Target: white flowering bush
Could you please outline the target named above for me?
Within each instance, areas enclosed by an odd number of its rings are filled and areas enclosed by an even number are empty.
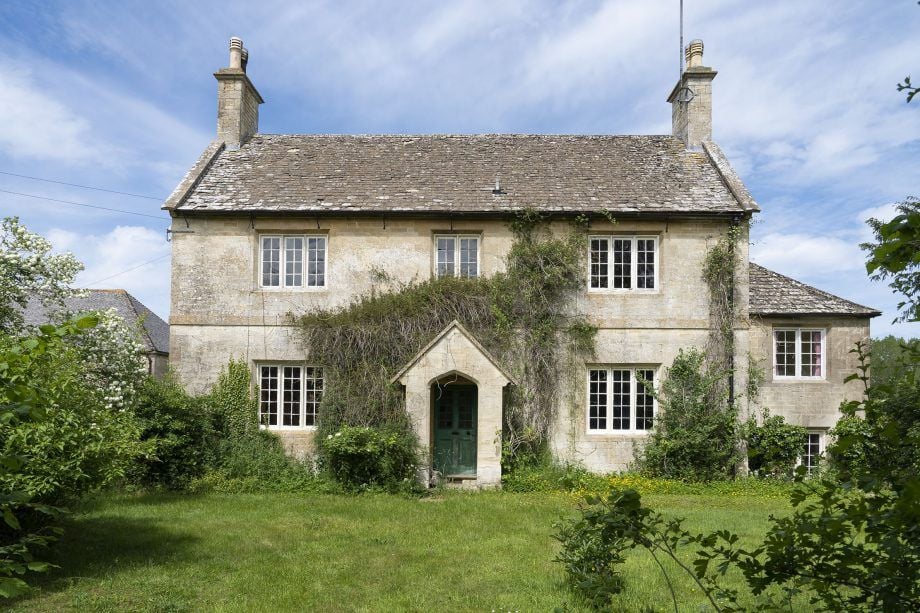
[[[7,217],[0,220],[0,332],[12,333],[21,330],[23,323],[21,310],[31,297],[37,297],[46,307],[62,306],[65,299],[79,292],[71,287],[76,276],[84,267],[71,253],[53,254],[51,243],[39,235],[31,232],[14,217]]]
[[[101,392],[104,408],[112,410],[126,410],[132,408],[138,392],[144,381],[148,370],[145,355],[146,349],[140,340],[140,331],[127,323],[114,309],[96,312],[99,321],[98,325],[72,340],[82,362],[87,380]],[[64,314],[65,319],[72,315]]]

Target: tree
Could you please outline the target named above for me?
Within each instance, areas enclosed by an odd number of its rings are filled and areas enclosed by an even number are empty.
[[[83,265],[70,253],[52,254],[51,243],[39,235],[32,233],[14,217],[6,217],[0,223],[0,332],[10,333],[20,330],[23,324],[22,310],[31,298],[37,298],[46,307],[62,306],[66,298],[78,292],[71,287],[76,275],[83,269]]]
[[[871,217],[867,222],[875,236],[875,242],[862,243],[861,248],[869,253],[866,268],[872,280],[889,280],[889,286],[907,299],[898,304],[899,314],[895,321],[920,321],[920,199],[910,197],[896,206],[898,214],[890,221],[884,223]]]
[[[880,339],[872,339],[871,346],[871,385],[875,388],[891,386],[904,375],[913,372],[916,378],[920,380],[920,365],[912,359],[912,355],[920,354],[920,339],[914,338],[908,340],[889,335]]]

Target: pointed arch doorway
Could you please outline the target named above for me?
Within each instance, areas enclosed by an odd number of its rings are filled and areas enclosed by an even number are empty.
[[[456,374],[451,374],[436,381],[431,385],[432,420],[433,430],[432,434],[433,468],[447,478],[462,478],[475,477],[477,465],[478,390],[475,382]]]

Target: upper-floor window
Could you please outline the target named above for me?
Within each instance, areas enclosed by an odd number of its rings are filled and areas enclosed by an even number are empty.
[[[654,386],[655,370],[650,368],[590,368],[588,372],[588,433],[645,432],[653,428],[656,410],[656,402],[649,388]]]
[[[774,344],[774,374],[776,378],[795,378],[818,379],[824,378],[825,374],[825,331],[818,329],[797,329],[777,329],[773,330]]]
[[[287,364],[264,364],[259,366],[260,403],[259,416],[261,425],[268,428],[301,428],[315,426],[318,409],[323,393],[323,373],[321,368]]]
[[[294,288],[298,287],[321,288],[326,286],[326,258],[327,240],[326,236],[304,235],[262,235],[260,241],[260,283],[262,287],[279,287]]]
[[[446,234],[434,236],[436,273],[437,277],[456,276],[468,278],[474,278],[479,276],[479,237],[474,235]]]
[[[591,236],[589,252],[589,290],[652,290],[658,287],[657,245],[659,240],[655,237],[639,236]]]

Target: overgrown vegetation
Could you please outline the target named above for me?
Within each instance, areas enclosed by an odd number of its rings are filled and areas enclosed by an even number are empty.
[[[419,486],[416,471],[418,459],[417,440],[403,429],[343,426],[334,434],[329,434],[323,442],[325,468],[335,480],[351,489],[358,489],[376,486],[391,491],[415,491]]]
[[[522,212],[511,224],[515,239],[507,259],[507,270],[487,278],[441,278],[396,285],[385,292],[365,294],[346,307],[308,313],[299,318],[306,344],[315,360],[323,364],[327,384],[319,411],[320,443],[346,426],[398,429],[411,433],[401,393],[388,380],[432,338],[454,320],[460,321],[516,378],[519,384],[505,400],[503,434],[508,463],[527,455],[534,456],[545,443],[560,402],[560,383],[573,372],[577,358],[592,355],[596,330],[574,311],[574,298],[583,285],[585,223],[581,219],[563,236],[553,235],[547,222],[534,212]]]
[[[805,427],[787,423],[782,415],[770,415],[768,410],[764,410],[760,423],[752,415],[744,426],[744,437],[746,444],[750,471],[755,475],[786,478],[792,477],[798,460],[801,454],[807,431]]]
[[[869,383],[866,347],[861,344],[855,349],[862,362],[858,373],[852,376],[867,385],[864,400],[843,405],[847,417],[834,432],[839,438],[831,450],[835,470],[816,479],[805,479],[802,467],[789,498],[794,510],[789,517],[771,518],[771,526],[762,542],[754,548],[740,546],[738,537],[726,529],[700,534],[685,529],[681,520],[668,519],[646,507],[635,489],[612,488],[606,496],[589,496],[580,518],[566,525],[563,534],[575,544],[590,537],[594,550],[603,552],[600,563],[609,563],[611,550],[618,554],[630,547],[642,547],[652,555],[668,558],[698,585],[716,611],[775,610],[789,608],[795,598],[806,598],[813,611],[896,611],[920,609],[920,489],[918,444],[920,440],[920,385],[909,368],[892,388],[875,390]],[[581,586],[603,586],[604,578],[617,570],[605,568],[594,583],[579,578]],[[741,573],[745,582],[744,590],[727,580],[729,573]],[[690,547],[696,553],[692,565],[681,562],[681,554]],[[677,608],[677,594],[672,590],[672,600]]]
[[[660,404],[655,428],[649,435],[645,445],[636,449],[636,463],[640,470],[649,476],[694,481],[706,481],[734,477],[739,459],[739,428],[735,408],[727,403],[724,382],[728,372],[713,367],[700,350],[692,349],[686,351],[681,350],[667,371],[662,383],[653,393]]]

